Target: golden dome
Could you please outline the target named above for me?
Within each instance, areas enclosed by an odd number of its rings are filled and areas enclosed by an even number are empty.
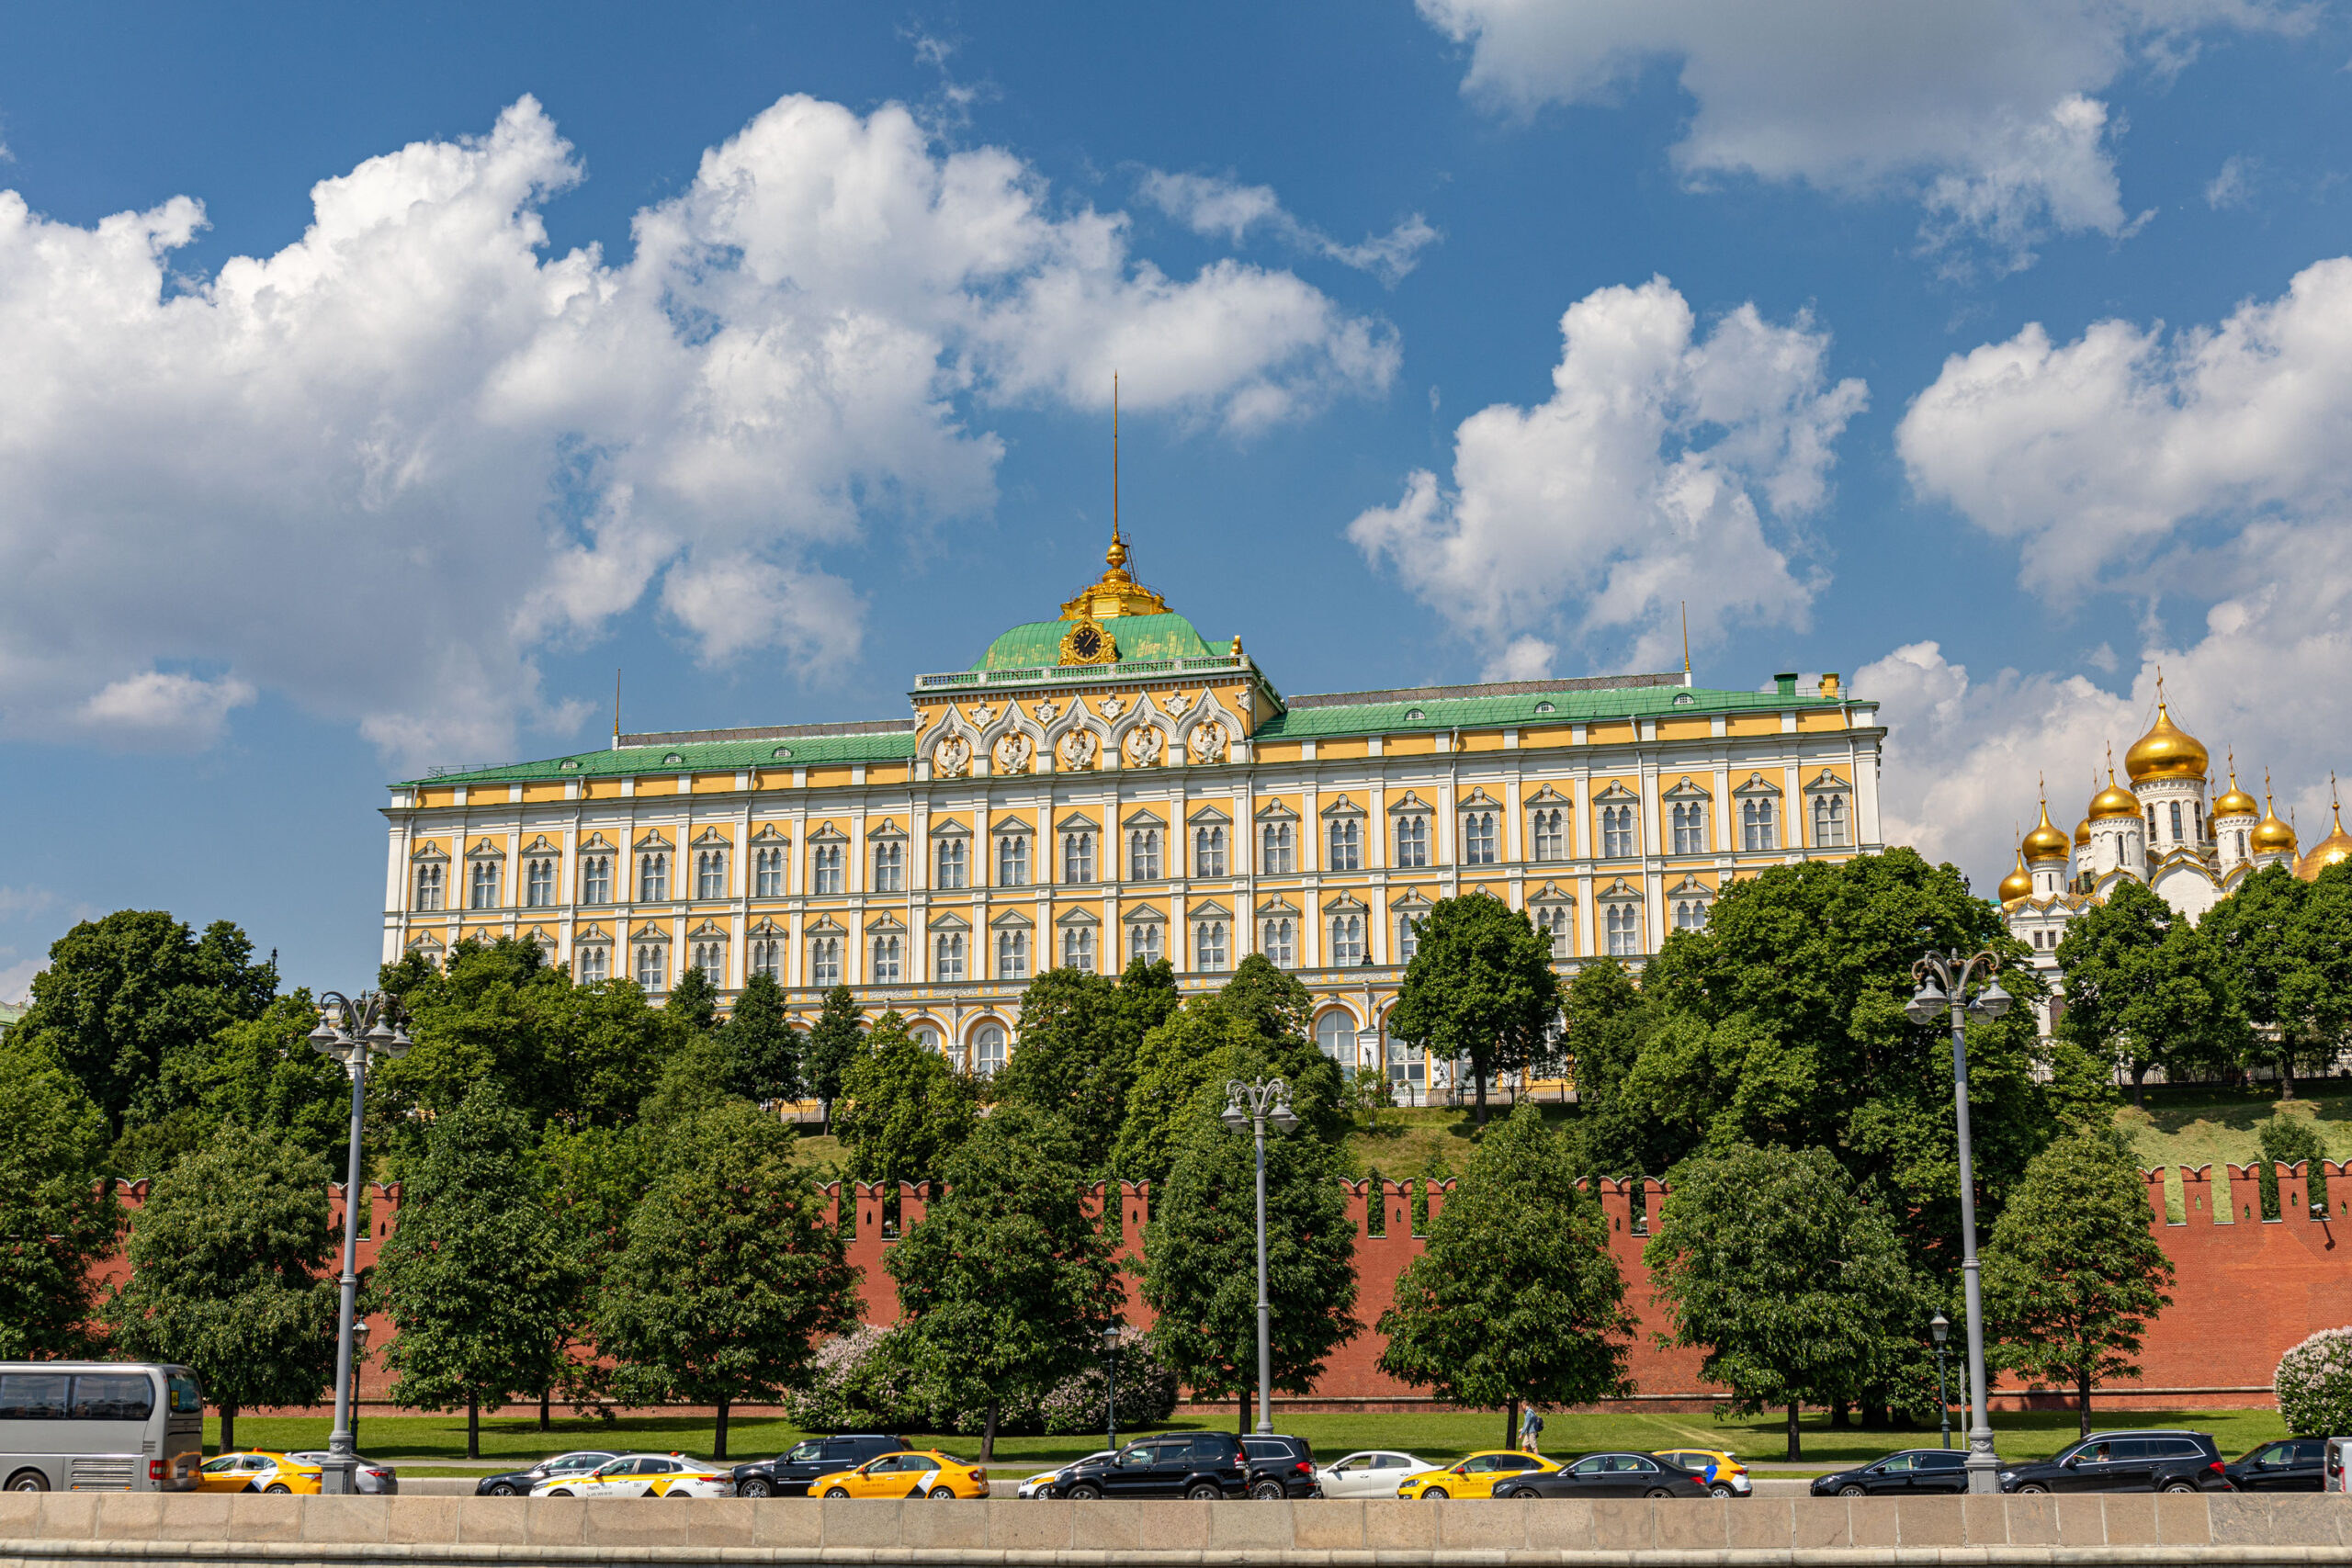
[[[2202,744],[2172,723],[2162,694],[2160,680],[2158,716],[2152,728],[2127,750],[2126,775],[2134,783],[2151,779],[2203,779],[2210,768],[2210,755]]]
[[[2078,826],[2075,832],[2073,842],[2077,849],[2087,848],[2091,842],[2092,836],[2090,820],[2086,818]]]
[[[2020,852],[2016,867],[1998,886],[1998,901],[2005,905],[2030,896],[2033,891],[2032,878],[2027,870],[2022,853]]]
[[[2243,816],[2257,816],[2258,807],[2252,796],[2241,790],[2235,778],[2233,756],[2229,773],[2230,788],[2216,799],[2209,814],[2209,820]]]
[[[2094,823],[2104,819],[2138,818],[2142,818],[2142,808],[2137,797],[2116,783],[2110,767],[2108,784],[2092,798],[2087,814],[2087,821]]]
[[[2341,822],[2339,803],[2334,807],[2332,832],[2302,857],[2295,869],[2296,875],[2306,882],[2313,880],[2325,867],[2352,859],[2352,834],[2347,834]]]
[[[2267,773],[2264,816],[2251,834],[2251,853],[2256,856],[2281,853],[2292,856],[2298,849],[2297,837],[2291,827],[2277,818],[2271,803]]]
[[[2051,823],[2045,798],[2041,806],[2041,818],[2037,827],[2026,835],[2020,846],[2020,863],[2054,860],[2063,862],[2068,858],[2071,846],[2066,835]]]

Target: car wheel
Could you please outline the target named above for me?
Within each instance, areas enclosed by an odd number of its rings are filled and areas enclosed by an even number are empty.
[[[2048,1495],[2049,1489],[2046,1485],[2031,1483],[2019,1484],[2017,1489],[2018,1493],[2023,1495]]]
[[[1735,1495],[1734,1490],[1726,1484],[1716,1483],[1709,1488],[1710,1495],[1718,1498],[1732,1498]]]
[[[1445,1488],[1439,1486],[1432,1486],[1426,1489],[1422,1495],[1425,1499],[1445,1500],[1450,1495]]]
[[[1190,1500],[1214,1500],[1223,1496],[1223,1489],[1215,1483],[1201,1482],[1195,1483],[1187,1489],[1185,1495]]]
[[[1070,1486],[1066,1495],[1071,1500],[1086,1501],[1100,1500],[1103,1495],[1100,1487],[1091,1483],[1080,1482]]]
[[[944,1485],[933,1486],[928,1495],[930,1500],[956,1500],[956,1494],[951,1487]]]
[[[268,1495],[290,1495],[290,1487],[281,1483],[274,1483],[263,1490]]]
[[[2166,1493],[2192,1493],[2198,1490],[2195,1484],[2185,1480],[2176,1479],[2164,1485],[2162,1490]]]
[[[765,1498],[774,1495],[774,1489],[771,1483],[763,1479],[755,1477],[745,1480],[739,1488],[738,1495],[744,1497]]]
[[[517,1489],[511,1483],[502,1482],[492,1485],[489,1490],[488,1495],[503,1497],[511,1497],[517,1495]]]
[[[12,1475],[7,1483],[7,1490],[12,1492],[40,1493],[51,1490],[50,1483],[45,1473],[38,1470],[28,1469]]]
[[[1865,1489],[1858,1484],[1848,1484],[1840,1487],[1837,1495],[1843,1497],[1859,1497],[1866,1495]]]
[[[1262,1479],[1251,1486],[1249,1494],[1251,1498],[1261,1500],[1279,1500],[1286,1495],[1281,1483]]]
[[[573,1495],[569,1489],[561,1488],[555,1488],[547,1495],[551,1497],[569,1497]]]
[[[828,1498],[838,1499],[847,1499],[850,1495],[846,1489],[839,1486],[835,1486],[828,1489],[824,1495]]]

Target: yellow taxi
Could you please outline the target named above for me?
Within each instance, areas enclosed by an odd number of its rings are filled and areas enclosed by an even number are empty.
[[[532,1485],[530,1495],[562,1497],[719,1497],[734,1495],[731,1469],[716,1469],[678,1454],[629,1453],[618,1456],[582,1475],[575,1472],[560,1472]]]
[[[1497,1483],[1529,1472],[1559,1471],[1558,1461],[1517,1450],[1489,1450],[1475,1453],[1450,1468],[1419,1472],[1402,1480],[1396,1495],[1401,1499],[1492,1498]]]
[[[986,1471],[936,1450],[903,1450],[881,1455],[854,1469],[822,1474],[810,1482],[807,1494],[811,1497],[882,1499],[927,1498],[939,1500],[987,1498],[991,1493]]]
[[[1655,1456],[1697,1472],[1704,1478],[1712,1494],[1716,1496],[1747,1496],[1752,1494],[1752,1480],[1747,1468],[1736,1456],[1725,1450],[1692,1448],[1654,1451]]]
[[[245,1450],[220,1455],[201,1464],[198,1490],[209,1492],[256,1492],[271,1494],[319,1495],[322,1489],[322,1471],[317,1466],[298,1462],[280,1451]]]

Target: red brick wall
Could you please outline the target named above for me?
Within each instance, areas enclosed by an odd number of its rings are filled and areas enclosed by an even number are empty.
[[[2167,1221],[2165,1170],[2148,1172],[2151,1230],[2176,1267],[2173,1303],[2149,1327],[2140,1382],[2101,1391],[2098,1398],[2110,1408],[2220,1407],[2267,1404],[2274,1366],[2284,1350],[2316,1330],[2352,1325],[2352,1173],[2329,1161],[2331,1214],[2312,1218],[2302,1166],[2280,1168],[2280,1221],[2262,1221],[2254,1167],[2227,1167],[2228,1203],[2216,1210],[2221,1188],[2209,1167],[2180,1168],[2184,1222]],[[1359,1291],[1355,1312],[1365,1331],[1333,1354],[1317,1391],[1317,1400],[1372,1407],[1424,1403],[1427,1395],[1376,1371],[1382,1341],[1371,1327],[1392,1303],[1396,1276],[1423,1248],[1411,1220],[1411,1183],[1343,1183],[1357,1249]],[[1627,1305],[1642,1322],[1628,1356],[1636,1405],[1702,1409],[1711,1402],[1695,1351],[1657,1349],[1649,1336],[1661,1321],[1640,1256],[1646,1236],[1636,1225],[1635,1187],[1643,1214],[1656,1214],[1666,1190],[1662,1183],[1603,1180],[1596,1183],[1612,1252],[1627,1281]],[[849,1259],[863,1269],[866,1319],[886,1324],[898,1313],[894,1286],[883,1264],[896,1235],[884,1233],[885,1188],[851,1182]],[[1140,1242],[1149,1216],[1149,1186],[1126,1183],[1116,1194],[1131,1321],[1147,1326],[1153,1316],[1140,1301]],[[357,1246],[364,1269],[399,1222],[400,1189],[370,1188],[370,1232]],[[907,1183],[898,1198],[900,1226],[921,1224],[929,1189]],[[2065,1393],[2007,1389],[1995,1395],[2004,1406],[2063,1404]],[[390,1381],[373,1354],[360,1382],[363,1400],[389,1397]],[[118,1188],[135,1222],[148,1186],[139,1181]],[[1429,1184],[1431,1217],[1442,1210],[1452,1182]],[[344,1189],[330,1188],[333,1224],[340,1235]],[[101,1272],[109,1284],[128,1270],[119,1257]],[[1383,1235],[1372,1235],[1368,1214],[1375,1201],[1384,1219]],[[378,1350],[392,1331],[380,1318],[372,1325]],[[842,1184],[830,1184],[828,1211],[838,1216]],[[1098,1186],[1091,1203],[1099,1216],[1108,1194]],[[1957,1335],[1953,1360],[1956,1390],[1962,1375]]]

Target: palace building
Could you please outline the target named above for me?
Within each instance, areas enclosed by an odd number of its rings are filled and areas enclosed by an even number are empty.
[[[1131,575],[1115,529],[1104,573],[1046,619],[1006,630],[969,669],[914,677],[909,714],[867,721],[615,736],[609,749],[407,781],[391,787],[383,956],[440,958],[459,940],[526,937],[583,981],[626,976],[657,995],[696,964],[729,996],[755,973],[774,976],[804,1022],[831,986],[848,985],[870,1014],[892,1008],[969,1071],[990,1073],[1017,1047],[1025,982],[1057,964],[1115,974],[1136,957],[1170,960],[1185,990],[1209,989],[1252,951],[1297,974],[1316,998],[1317,1039],[1328,1054],[1422,1089],[1430,1071],[1384,1035],[1420,918],[1438,899],[1478,890],[1504,900],[1549,933],[1564,973],[1591,954],[1646,955],[1674,929],[1702,924],[1718,888],[1766,866],[1880,849],[1877,709],[1828,674],[1743,691],[1700,689],[1682,672],[1284,696],[1234,638],[1211,642]]]

